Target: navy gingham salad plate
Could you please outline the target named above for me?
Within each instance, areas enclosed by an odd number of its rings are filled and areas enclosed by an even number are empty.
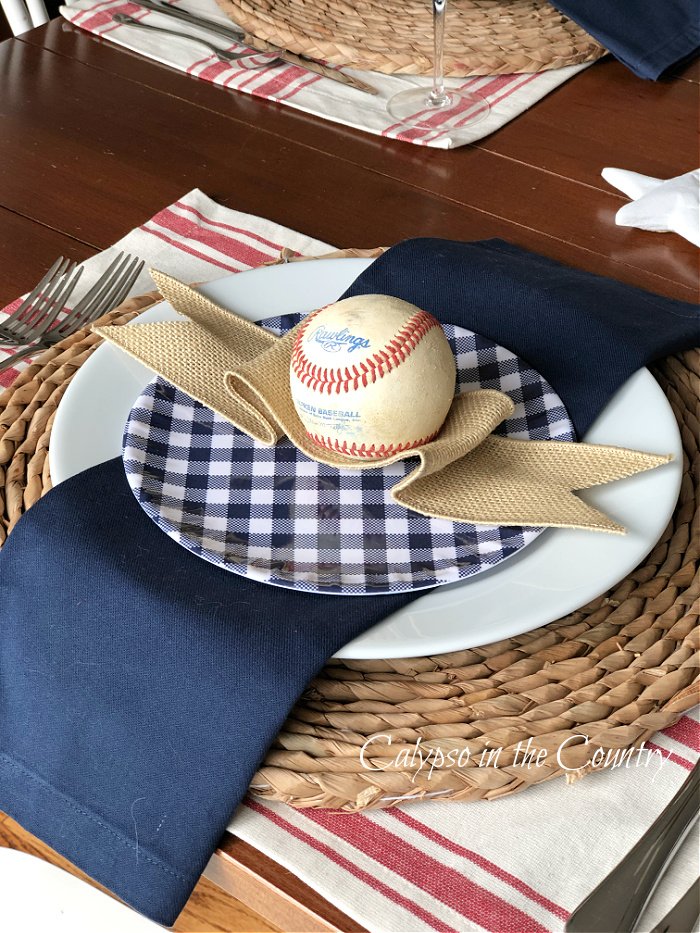
[[[188,550],[226,570],[274,585],[331,594],[358,595],[391,593],[428,588],[465,579],[493,567],[528,545],[543,531],[539,528],[476,525],[426,517],[401,506],[390,498],[389,489],[412,468],[412,460],[367,470],[338,470],[307,458],[285,438],[272,448],[255,441],[221,417],[159,377],[150,382],[132,408],[124,433],[123,458],[128,481],[142,508],[163,531]],[[561,400],[544,378],[508,350],[468,330],[447,324],[442,325],[457,360],[457,385],[460,393],[480,388],[499,389],[510,396],[516,407],[513,415],[497,429],[500,434],[519,439],[575,440],[573,427]],[[300,321],[301,314],[270,318],[260,324],[279,336]]]

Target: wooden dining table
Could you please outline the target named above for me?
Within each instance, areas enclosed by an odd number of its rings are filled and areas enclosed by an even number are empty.
[[[498,237],[570,265],[675,298],[694,302],[698,296],[698,249],[675,234],[658,234],[615,226],[615,214],[627,199],[603,181],[600,169],[610,165],[665,179],[692,170],[698,163],[697,115],[700,92],[700,68],[696,61],[656,84],[637,78],[613,58],[605,58],[560,87],[502,129],[475,144],[449,151],[438,151],[369,135],[190,77],[108,44],[59,19],[0,45],[0,307],[32,287],[59,254],[80,261],[100,251],[195,186],[223,205],[264,217],[340,247],[374,247],[421,235],[466,240]],[[219,887],[282,930],[354,930],[362,928],[285,869],[248,844],[227,833],[205,873]]]

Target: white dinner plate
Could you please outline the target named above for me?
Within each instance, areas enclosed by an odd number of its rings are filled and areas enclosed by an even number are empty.
[[[626,536],[552,528],[502,565],[473,578],[433,590],[347,644],[336,656],[356,659],[419,656],[459,650],[516,635],[552,621],[587,603],[622,579],[650,552],[665,528],[679,495],[682,467],[682,446],[675,419],[663,392],[647,370],[637,371],[617,393],[587,433],[585,440],[675,456],[673,462],[646,473],[580,493],[582,497],[628,528]],[[51,476],[56,484],[85,469],[121,454],[122,432],[133,403],[152,378],[152,372],[109,344],[104,344],[79,368],[57,411],[49,449]],[[202,293],[254,321],[275,315],[308,311],[336,300],[372,261],[359,259],[341,259],[272,266],[230,276],[202,285]],[[164,302],[144,313],[140,321],[174,319],[175,311]],[[333,604],[329,596],[329,620]]]

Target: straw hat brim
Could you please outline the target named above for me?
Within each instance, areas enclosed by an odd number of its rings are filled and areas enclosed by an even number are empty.
[[[431,74],[433,66],[433,41],[432,8],[430,0],[217,0],[221,9],[250,35],[293,52],[333,64],[392,74]],[[451,0],[447,6],[445,29],[445,74],[449,76],[490,75],[537,72],[593,60],[604,54],[605,49],[579,26],[559,12],[546,0]]]

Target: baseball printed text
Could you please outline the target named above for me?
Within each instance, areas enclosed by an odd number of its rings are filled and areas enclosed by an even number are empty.
[[[345,348],[349,354],[360,348],[367,349],[371,346],[370,340],[350,333],[347,328],[337,331],[329,331],[323,325],[319,325],[310,335],[310,340],[321,345],[325,351],[335,353]]]

